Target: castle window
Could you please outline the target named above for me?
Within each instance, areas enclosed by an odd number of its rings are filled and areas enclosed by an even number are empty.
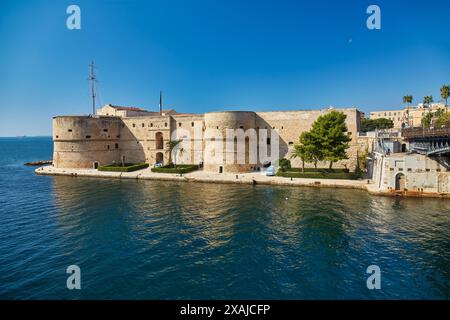
[[[181,121],[179,124],[179,127],[183,126],[182,125]]]
[[[167,123],[165,123],[165,127],[167,127]]]
[[[242,126],[240,126],[240,129],[244,129],[244,127]]]
[[[439,167],[437,170],[436,168],[436,172],[441,172],[441,169]]]
[[[150,127],[153,127],[153,123],[150,123]]]
[[[155,149],[162,149],[164,148],[164,144],[163,135],[161,132],[157,132],[155,135]]]
[[[110,145],[107,145],[107,150],[110,150]]]
[[[115,149],[118,149],[119,147],[118,143],[115,143]]]
[[[281,128],[282,129],[284,129],[283,125]]]
[[[120,138],[120,135],[115,136],[118,138]]]
[[[104,132],[108,132],[108,129],[103,129]]]
[[[88,139],[92,137],[90,135],[86,135],[87,140]]]
[[[287,143],[290,145],[293,145],[293,142],[291,141]]]
[[[194,127],[194,122],[191,122],[191,126]]]
[[[216,128],[218,131],[219,127],[219,126],[217,126]]]
[[[271,143],[271,138],[267,138],[266,143],[267,141],[267,145],[270,145]]]
[[[426,172],[429,172],[431,170],[428,168],[427,167]]]
[[[56,134],[56,138],[59,138],[58,134],[57,136]]]
[[[135,123],[133,123],[132,125],[133,129],[135,127]]]
[[[72,129],[68,129],[68,132],[72,132]]]
[[[146,124],[142,123],[142,127],[145,127],[145,125]]]
[[[407,168],[407,171],[410,172],[413,170],[411,168]]]

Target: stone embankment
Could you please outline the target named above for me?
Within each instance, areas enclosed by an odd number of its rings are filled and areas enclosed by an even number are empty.
[[[228,173],[217,173],[202,171],[201,170],[181,175],[179,174],[155,173],[149,168],[132,172],[115,172],[99,171],[95,169],[62,169],[51,166],[46,166],[35,169],[37,175],[57,175],[77,177],[109,178],[124,179],[158,180],[171,181],[197,182],[210,183],[231,183],[255,185],[259,184],[264,185],[293,186],[323,187],[332,188],[358,189],[367,191],[372,194],[391,196],[437,197],[444,198],[450,198],[450,195],[403,192],[379,192],[374,184],[369,180],[349,180],[327,179],[288,178],[273,176],[267,176],[261,172],[243,173],[236,174]]]

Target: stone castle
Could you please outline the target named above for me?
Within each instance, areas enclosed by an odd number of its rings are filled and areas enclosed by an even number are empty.
[[[348,151],[349,159],[337,162],[335,167],[355,169],[357,162],[357,154],[361,147],[358,138],[361,114],[356,108],[311,110],[305,111],[276,111],[268,112],[234,111],[210,112],[203,114],[188,114],[178,113],[173,110],[159,110],[159,112],[152,112],[139,108],[106,105],[97,111],[96,116],[57,116],[53,118],[53,133],[54,147],[53,166],[57,168],[92,168],[113,163],[138,163],[145,162],[153,165],[157,163],[168,164],[169,155],[166,149],[166,142],[172,139],[183,139],[183,153],[178,156],[177,164],[203,164],[204,170],[217,173],[226,172],[238,173],[258,170],[263,164],[262,159],[250,161],[246,144],[246,154],[244,163],[238,162],[210,162],[204,156],[205,150],[212,147],[216,139],[202,135],[208,128],[223,132],[228,129],[242,129],[243,133],[250,129],[267,129],[267,137],[258,140],[258,148],[270,146],[272,135],[276,132],[278,136],[279,158],[289,157],[302,132],[309,130],[314,122],[319,116],[335,110],[345,113],[348,132],[352,139]],[[292,159],[293,166],[301,166],[299,159]]]

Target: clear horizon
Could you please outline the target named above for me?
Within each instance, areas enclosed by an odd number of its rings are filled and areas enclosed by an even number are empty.
[[[87,114],[91,112],[88,76],[90,60],[95,60],[99,87],[98,106],[109,104],[141,107],[150,110],[157,110],[160,89],[164,92],[164,107],[187,113],[200,113],[230,109],[264,111],[355,107],[367,114],[371,111],[403,108],[402,97],[408,93],[414,96],[413,104],[421,103],[424,96],[432,95],[436,103],[441,100],[439,90],[443,84],[450,84],[450,38],[448,34],[448,15],[450,4],[446,1],[419,2],[403,1],[376,1],[381,10],[381,30],[369,30],[366,26],[368,1],[318,1],[314,3],[299,1],[178,1],[75,1],[6,1],[0,3],[0,36],[2,47],[0,54],[0,99],[0,137],[31,136],[51,136],[51,118],[56,115]],[[76,3],[81,9],[81,30],[70,30],[66,27],[67,7]]]

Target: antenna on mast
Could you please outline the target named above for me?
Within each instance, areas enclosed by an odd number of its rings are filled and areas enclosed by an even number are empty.
[[[96,78],[94,72],[94,61],[91,61],[90,68],[90,74],[88,79],[91,81],[91,88],[92,106],[92,116],[95,116],[95,100],[96,96],[95,89],[95,84]]]

